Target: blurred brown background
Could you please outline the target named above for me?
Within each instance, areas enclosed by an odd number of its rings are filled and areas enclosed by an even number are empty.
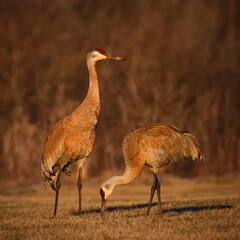
[[[86,163],[84,168],[86,176],[99,176],[107,172],[111,175],[123,171],[124,165],[121,150],[122,139],[130,131],[139,126],[149,123],[170,124],[191,132],[199,139],[206,157],[206,163],[185,161],[167,168],[165,171],[184,176],[222,175],[228,173],[239,173],[240,165],[240,2],[236,0],[193,1],[189,0],[152,1],[142,0],[138,1],[124,0],[119,1],[63,0],[54,1],[40,0],[0,0],[0,96],[0,181],[40,181],[40,162],[43,144],[49,130],[55,122],[64,117],[80,104],[86,95],[88,87],[88,73],[85,61],[86,54],[95,47],[99,47],[114,54],[127,58],[128,62],[105,61],[97,63],[101,100],[101,110],[97,130],[97,137],[93,153]]]

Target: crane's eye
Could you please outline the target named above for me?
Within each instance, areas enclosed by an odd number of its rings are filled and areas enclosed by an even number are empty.
[[[92,54],[92,58],[95,58],[97,55],[96,54]]]

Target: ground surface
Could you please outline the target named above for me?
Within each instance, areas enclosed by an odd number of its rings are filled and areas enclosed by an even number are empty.
[[[154,205],[151,210],[149,218],[146,216],[147,206],[152,178],[146,177],[141,177],[132,184],[116,188],[107,202],[107,211],[105,216],[102,220],[99,213],[100,201],[99,188],[102,182],[95,180],[85,180],[83,184],[83,213],[80,217],[76,214],[78,201],[75,184],[63,183],[60,195],[58,212],[56,218],[50,219],[53,211],[54,193],[50,188],[47,192],[42,185],[37,185],[25,187],[0,188],[0,239],[240,239],[240,183],[239,178],[209,179],[183,179],[167,176],[160,177],[162,185],[163,217],[159,219],[156,202],[158,198],[154,197]]]

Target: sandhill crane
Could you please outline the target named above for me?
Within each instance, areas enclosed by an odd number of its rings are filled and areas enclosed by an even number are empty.
[[[78,179],[79,209],[79,215],[81,211],[81,200],[82,178],[82,167],[85,161],[92,151],[95,140],[96,133],[95,132],[95,128],[100,110],[100,100],[97,74],[95,67],[95,63],[100,60],[106,59],[125,60],[124,58],[114,56],[97,47],[96,49],[89,52],[86,59],[89,73],[89,89],[86,97],[80,106],[79,106],[69,115],[55,124],[48,134],[44,145],[42,158],[41,161],[41,172],[43,180],[48,182],[52,189],[56,191],[54,211],[53,216],[56,216],[59,191],[61,186],[60,181],[61,172],[65,172],[68,176],[70,173],[68,169],[70,165],[78,161],[79,164],[78,169],[79,174]]]
[[[101,215],[104,215],[106,200],[111,194],[116,185],[121,185],[130,183],[139,175],[144,165],[148,167],[153,173],[153,181],[147,213],[149,216],[150,209],[155,191],[157,188],[158,205],[160,216],[162,216],[160,188],[161,186],[157,176],[158,170],[163,167],[176,162],[182,159],[192,158],[193,160],[198,159],[203,160],[204,156],[201,151],[200,144],[191,133],[180,131],[177,127],[155,124],[144,126],[128,134],[124,139],[122,145],[123,154],[125,162],[125,173],[121,176],[113,176],[104,182],[101,187],[100,192],[102,200],[101,207]]]

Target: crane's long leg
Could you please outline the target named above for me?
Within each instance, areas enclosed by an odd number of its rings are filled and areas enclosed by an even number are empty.
[[[80,167],[79,170],[78,183],[78,187],[79,201],[79,212],[78,212],[80,216],[81,210],[81,197],[82,183],[82,167]]]
[[[158,199],[158,205],[160,217],[162,217],[162,211],[161,196],[161,185],[157,177],[157,174],[156,177],[156,184]]]
[[[57,216],[56,215],[57,210],[58,200],[59,192],[61,185],[60,181],[61,171],[59,171],[56,183],[56,189],[55,204],[53,217]]]
[[[151,188],[151,191],[149,204],[147,212],[147,215],[149,215],[150,210],[152,203],[152,201],[156,188],[157,174],[155,173],[153,173],[154,181],[153,179],[153,184]]]

